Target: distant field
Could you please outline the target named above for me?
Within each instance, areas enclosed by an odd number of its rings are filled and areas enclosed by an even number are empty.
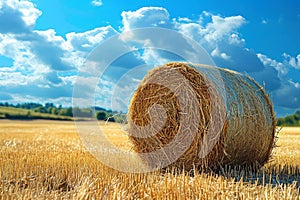
[[[22,109],[23,108],[6,107],[0,106],[0,119],[10,118],[11,119],[42,119],[65,120],[69,120],[73,119],[71,117],[54,115],[53,114],[41,113],[32,111],[34,110]]]
[[[274,151],[273,159],[258,172],[254,172],[237,169],[226,169],[218,173],[197,173],[193,176],[183,173],[179,174],[155,172],[144,174],[132,174],[120,172],[105,166],[84,149],[77,133],[73,122],[38,120],[34,121],[0,120],[0,199],[55,199],[59,198],[78,199],[299,199],[300,183],[300,128],[283,128],[279,134],[278,147]],[[109,140],[117,146],[127,150],[132,149],[126,135],[116,123],[108,123],[104,128],[104,132]],[[122,157],[115,155],[109,159],[122,163]]]

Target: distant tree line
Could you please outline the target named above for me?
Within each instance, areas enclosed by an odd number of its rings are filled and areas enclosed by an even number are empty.
[[[296,111],[293,115],[290,115],[282,118],[278,118],[277,123],[278,126],[300,126],[300,111]]]
[[[35,103],[33,102],[27,103],[11,104],[7,102],[4,103],[0,102],[0,106],[5,107],[10,107],[23,109],[27,109],[29,114],[29,116],[31,112],[42,113],[60,116],[72,117],[87,118],[92,118],[96,117],[99,120],[103,120],[113,122],[120,122],[122,123],[126,121],[126,114],[117,112],[110,110],[105,109],[101,107],[97,107],[97,106],[90,108],[67,107],[63,107],[62,105],[57,106],[52,103],[45,103],[44,105],[39,103]]]
[[[113,122],[126,123],[127,121],[126,114],[124,113],[117,112],[100,107],[82,108],[74,107],[76,108],[68,107],[64,107],[61,105],[56,106],[52,103],[47,103],[43,104],[37,103],[32,102],[26,103],[11,104],[7,102],[0,102],[0,106],[5,107],[10,107],[23,109],[27,109],[27,117],[33,118],[35,117],[30,116],[32,112],[49,114],[58,116],[73,117],[73,116],[81,118],[92,118],[96,117],[99,120],[103,120]],[[300,110],[291,115],[277,119],[277,126],[300,126]],[[26,117],[25,115],[20,117]]]
[[[72,107],[63,108],[61,105],[57,106],[56,106],[52,103],[46,103],[43,105],[39,103],[32,103],[34,102],[26,103],[21,103],[16,104],[16,105],[5,102],[6,103],[0,103],[0,106],[9,107],[19,108],[31,110],[31,111],[39,113],[44,113],[62,116],[65,116],[72,117],[73,115]]]

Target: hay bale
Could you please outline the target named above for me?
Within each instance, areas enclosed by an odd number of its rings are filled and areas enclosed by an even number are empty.
[[[193,168],[214,168],[225,165],[249,165],[258,164],[262,165],[268,161],[273,147],[275,130],[275,118],[272,105],[268,97],[260,86],[252,79],[247,76],[229,70],[200,65],[192,65],[184,63],[168,63],[149,72],[145,77],[135,92],[131,100],[128,115],[129,131],[129,137],[136,151],[145,163],[152,169],[164,168],[168,166],[189,170]]]

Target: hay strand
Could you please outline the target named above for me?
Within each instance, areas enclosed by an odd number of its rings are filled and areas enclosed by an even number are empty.
[[[140,157],[152,168],[164,168],[168,166],[189,170],[196,168],[214,168],[225,165],[249,165],[258,164],[262,165],[268,161],[273,147],[275,130],[275,118],[271,101],[260,86],[250,77],[229,70],[201,65],[194,65],[176,62],[157,67],[148,73],[140,84],[131,100],[128,114],[129,132],[129,137],[134,146],[134,150],[139,153]]]

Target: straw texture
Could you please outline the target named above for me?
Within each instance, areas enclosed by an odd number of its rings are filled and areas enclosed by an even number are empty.
[[[226,165],[263,165],[268,161],[274,144],[275,124],[275,118],[271,101],[260,86],[251,78],[233,71],[201,65],[174,62],[155,68],[146,75],[134,94],[131,100],[128,114],[129,132],[129,137],[134,146],[134,150],[138,152],[143,161],[152,167],[159,168],[172,167],[189,170],[195,168],[216,168]]]

